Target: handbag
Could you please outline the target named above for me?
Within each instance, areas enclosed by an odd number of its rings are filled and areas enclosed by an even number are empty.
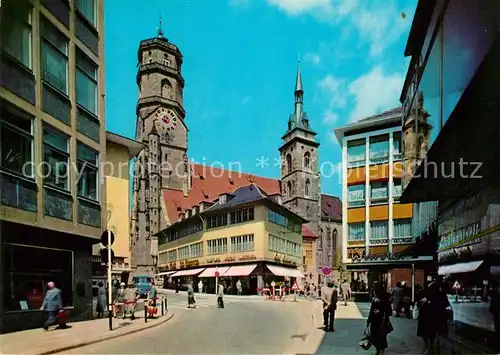
[[[362,335],[361,339],[359,343],[360,347],[364,350],[368,350],[371,348],[372,344],[370,338],[371,338],[370,325],[367,325]]]

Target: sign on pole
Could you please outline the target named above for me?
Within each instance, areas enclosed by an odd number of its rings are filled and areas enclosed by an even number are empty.
[[[295,282],[292,287],[292,290],[296,291],[297,289],[298,291],[298,286],[296,282]]]
[[[220,275],[221,274],[217,271],[215,271],[215,274],[214,274],[217,279]]]
[[[331,269],[330,267],[326,266],[324,266],[321,270],[324,276],[326,276],[330,275],[332,270]]]
[[[101,236],[101,244],[106,247],[109,245],[110,246],[114,243],[115,239],[114,233],[112,231],[108,230],[107,230],[103,232]]]

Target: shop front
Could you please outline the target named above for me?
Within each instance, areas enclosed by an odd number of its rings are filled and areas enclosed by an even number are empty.
[[[47,283],[52,281],[61,291],[63,306],[70,310],[71,320],[89,320],[92,315],[92,244],[95,240],[88,238],[40,228],[2,221],[1,226],[2,241],[1,246],[2,263],[1,268],[3,292],[1,302],[2,333],[41,327],[45,316],[40,310],[47,288]]]
[[[237,294],[237,285],[238,281],[242,284],[242,295],[255,295],[268,286],[274,281],[278,285],[283,285],[288,284],[290,288],[295,281],[304,278],[303,274],[295,268],[291,268],[284,265],[273,264],[262,261],[242,264],[212,265],[205,267],[175,271],[168,271],[169,275],[165,274],[163,276],[169,279],[167,284],[168,288],[175,288],[176,283],[180,281],[181,289],[187,289],[188,284],[192,282],[194,289],[198,291],[200,280],[203,286],[203,292],[210,293],[215,293],[216,276],[218,278],[217,282],[224,284],[226,294]]]

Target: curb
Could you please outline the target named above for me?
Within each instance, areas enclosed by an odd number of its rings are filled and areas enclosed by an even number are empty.
[[[81,342],[77,344],[70,345],[58,348],[49,351],[38,353],[33,354],[35,355],[45,355],[59,353],[65,351],[90,345],[109,340],[118,338],[127,335],[140,332],[146,330],[154,328],[165,323],[174,317],[174,313],[169,313],[166,317],[157,323],[155,323],[149,327],[145,327],[118,334],[107,336],[109,337],[102,338]]]

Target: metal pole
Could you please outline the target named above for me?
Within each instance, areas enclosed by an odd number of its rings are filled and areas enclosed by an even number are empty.
[[[112,330],[112,313],[113,309],[112,290],[112,272],[111,274],[112,268],[112,256],[111,250],[112,252],[111,245],[111,232],[108,228],[108,241],[107,245],[108,263],[108,276],[107,274],[108,282],[108,314],[109,326],[109,330]]]
[[[147,312],[148,304],[146,299],[144,302],[144,315],[145,323],[147,323],[148,314]]]
[[[411,284],[412,288],[412,303],[416,302],[415,301],[415,265],[413,262],[412,264]]]

